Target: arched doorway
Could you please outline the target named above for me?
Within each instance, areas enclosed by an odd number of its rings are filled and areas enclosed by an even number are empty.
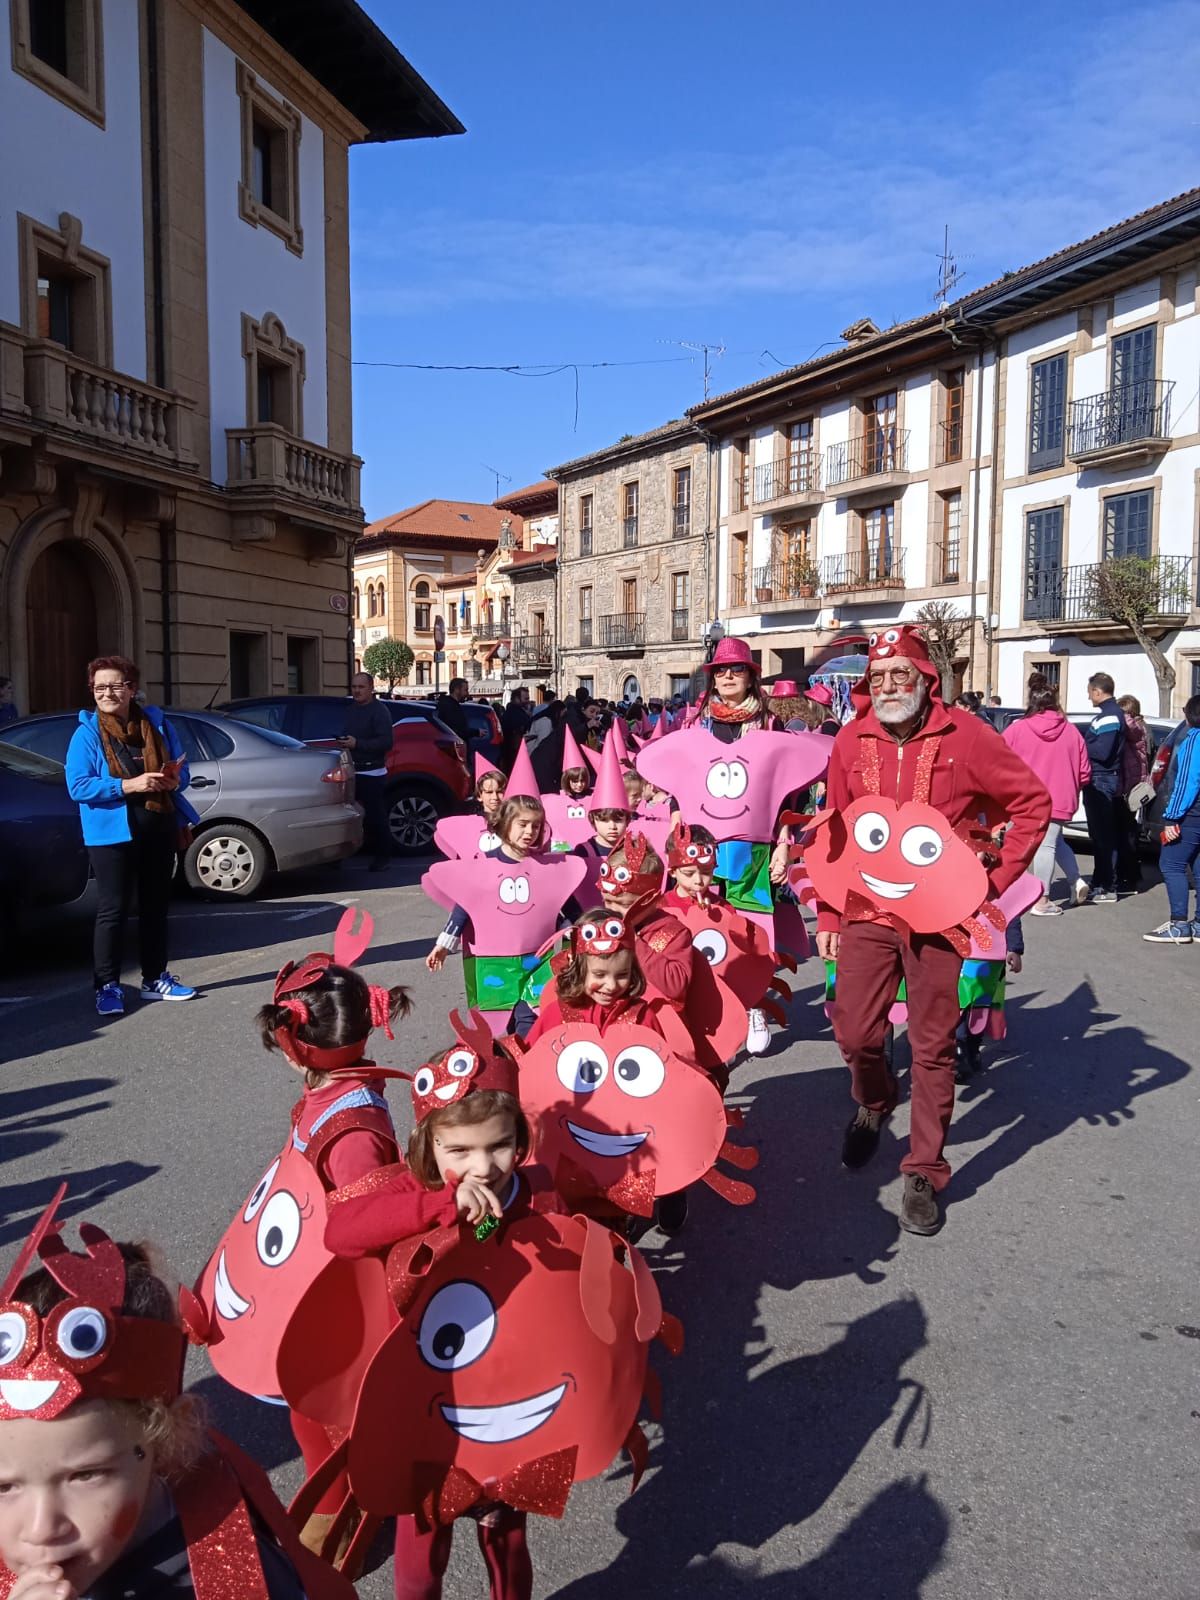
[[[96,582],[109,582],[97,563],[77,542],[60,540],[44,548],[31,567],[26,593],[29,687],[28,712],[53,712],[87,705],[87,664],[98,652],[97,601]]]
[[[638,698],[641,694],[640,682],[637,676],[630,674],[624,679],[622,687],[622,697],[627,701],[632,701]]]

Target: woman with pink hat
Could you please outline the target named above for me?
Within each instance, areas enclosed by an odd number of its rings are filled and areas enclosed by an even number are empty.
[[[694,724],[711,733],[723,743],[734,743],[743,733],[766,729],[777,730],[782,726],[766,705],[758,670],[748,644],[741,638],[725,637],[717,645],[712,659],[703,665],[709,677],[709,686],[700,699]]]

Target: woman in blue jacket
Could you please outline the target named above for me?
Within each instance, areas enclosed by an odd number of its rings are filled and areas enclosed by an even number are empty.
[[[184,796],[190,773],[177,735],[159,708],[139,706],[133,698],[140,678],[136,664],[115,654],[89,662],[89,682],[97,710],[82,711],[66,757],[67,790],[80,807],[82,829],[100,899],[94,929],[94,975],[97,1011],[102,1017],[124,1013],[124,992],[120,983],[124,926],[135,885],[138,898],[143,1000],[189,1000],[196,994],[167,970],[167,919],[173,867],[180,830],[198,821],[198,815]]]

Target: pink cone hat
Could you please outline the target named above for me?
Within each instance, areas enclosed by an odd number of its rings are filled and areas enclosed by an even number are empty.
[[[496,775],[506,782],[504,773],[492,763],[477,750],[475,754],[474,770],[476,783],[489,774]]]
[[[612,809],[627,811],[631,808],[622,775],[622,765],[611,728],[605,741],[593,790],[588,802],[589,811]]]
[[[630,753],[626,736],[627,730],[625,720],[620,714],[616,714],[613,718],[607,738],[612,738],[615,742],[618,756],[623,761],[628,761]]]
[[[540,790],[527,745],[522,741],[518,749],[506,787],[506,797],[528,796],[533,797],[539,796]]]
[[[563,759],[561,768],[564,772],[573,768],[586,768],[585,760],[577,741],[569,725],[564,724]]]
[[[600,755],[589,746],[583,746],[583,753],[594,774],[598,772],[600,767]]]

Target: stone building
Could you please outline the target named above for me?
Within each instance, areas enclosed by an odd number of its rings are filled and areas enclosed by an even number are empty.
[[[510,585],[512,597],[512,633],[509,641],[510,653],[504,664],[505,688],[524,682],[535,696],[558,688],[559,670],[556,652],[557,582],[559,526],[559,492],[556,484],[544,481],[499,498],[495,506],[524,519],[524,547],[513,551],[501,570]]]
[[[347,686],[349,551],[363,520],[351,428],[348,153],[352,144],[461,133],[459,122],[353,0],[159,0],[139,6],[130,0],[12,0],[0,10],[0,138],[7,153],[0,251],[0,671],[12,676],[22,711],[76,706],[86,701],[85,661],[113,649],[139,660],[149,697],[184,703],[275,689],[340,690]]]
[[[664,696],[688,691],[693,670],[703,654],[702,630],[714,611],[716,568],[708,451],[704,433],[694,422],[682,419],[555,468],[547,475],[558,483],[560,498],[558,620],[560,692],[573,691],[580,683],[603,698]]]
[[[444,686],[452,676],[466,677],[483,692],[501,691],[501,663],[496,657],[497,647],[511,636],[512,589],[504,567],[525,536],[521,517],[489,504],[433,499],[369,524],[355,546],[352,597],[355,655],[360,664],[364,648],[387,635],[408,642],[416,659],[409,688]],[[446,629],[445,663],[439,673],[434,667],[433,623],[440,614]]]

